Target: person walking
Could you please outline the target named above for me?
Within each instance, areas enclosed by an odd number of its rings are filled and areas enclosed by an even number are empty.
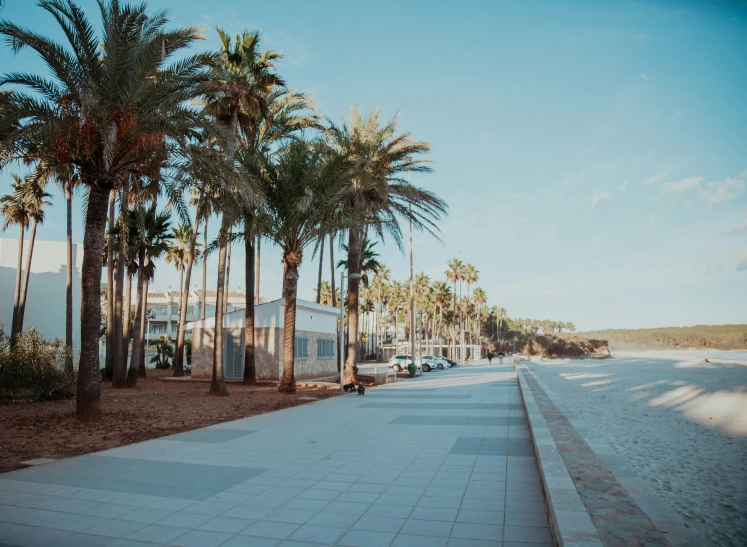
[[[489,364],[492,364],[492,360],[493,356],[492,352],[488,351],[487,355],[488,361],[489,359]]]
[[[499,362],[501,364],[503,364],[503,358],[505,355],[505,354],[502,349],[498,352]]]

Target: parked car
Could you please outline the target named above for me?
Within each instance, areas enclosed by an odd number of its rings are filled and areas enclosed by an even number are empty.
[[[423,359],[427,360],[431,364],[433,369],[434,368],[441,370],[449,367],[450,365],[447,360],[442,357],[430,355],[426,355],[428,356],[423,356]]]
[[[457,362],[454,360],[450,359],[446,359],[446,360],[449,364],[450,368],[451,367],[457,366]]]
[[[408,365],[414,362],[410,354],[398,354],[393,356],[389,359],[388,364],[395,372],[399,372],[407,369]],[[420,359],[416,358],[415,363],[418,367],[418,371],[422,373],[423,368],[420,363]]]

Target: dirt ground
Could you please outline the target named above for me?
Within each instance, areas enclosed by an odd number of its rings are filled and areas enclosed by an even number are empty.
[[[313,388],[299,387],[295,395],[280,394],[275,385],[246,386],[239,384],[228,383],[229,397],[215,397],[208,394],[209,382],[162,381],[158,378],[172,375],[171,371],[148,371],[148,378],[140,378],[136,389],[113,389],[108,381],[101,384],[102,420],[94,424],[82,424],[74,419],[75,399],[49,402],[0,404],[0,473],[20,468],[19,462],[34,458],[63,458],[102,450],[307,403],[339,394],[339,388]]]

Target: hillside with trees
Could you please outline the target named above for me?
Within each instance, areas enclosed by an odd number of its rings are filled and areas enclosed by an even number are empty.
[[[674,327],[639,329],[611,329],[577,333],[582,337],[608,340],[612,350],[672,349],[701,348],[708,348],[726,350],[747,350],[747,323],[736,325],[700,325],[688,327]]]

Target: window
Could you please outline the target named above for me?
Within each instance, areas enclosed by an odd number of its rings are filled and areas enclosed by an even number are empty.
[[[167,325],[164,323],[151,323],[150,326],[150,333],[153,334],[166,334],[167,332]]]
[[[308,338],[304,337],[295,336],[295,346],[294,359],[308,359]]]
[[[179,311],[179,306],[174,304],[173,303],[170,307],[171,311],[171,315],[174,316],[178,315]]]
[[[317,358],[322,359],[333,359],[335,355],[335,339],[318,339],[318,345]]]

